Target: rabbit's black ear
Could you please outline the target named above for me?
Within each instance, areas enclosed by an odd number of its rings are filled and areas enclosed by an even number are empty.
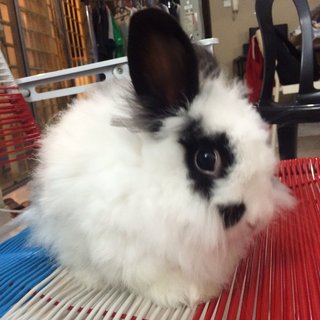
[[[189,39],[175,19],[168,14],[158,9],[145,9],[135,14],[130,21],[130,25],[128,45],[128,61],[131,78],[136,92],[139,98],[143,101],[151,101],[146,105],[150,108],[162,108],[162,112],[170,112],[165,108],[186,107],[186,101],[192,101],[199,89],[198,70],[198,65],[195,51]]]

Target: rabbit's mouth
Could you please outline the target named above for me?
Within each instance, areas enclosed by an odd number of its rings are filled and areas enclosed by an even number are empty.
[[[233,226],[239,222],[245,213],[246,207],[243,203],[236,203],[238,204],[226,205],[220,205],[218,206],[219,212],[223,220],[225,228],[229,228]]]

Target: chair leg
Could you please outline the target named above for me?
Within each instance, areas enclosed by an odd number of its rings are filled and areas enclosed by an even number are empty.
[[[280,160],[292,159],[297,157],[297,147],[298,125],[292,125],[288,126],[282,126],[277,128],[278,137],[279,149]]]

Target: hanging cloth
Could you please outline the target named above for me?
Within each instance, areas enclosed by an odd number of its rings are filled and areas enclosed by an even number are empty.
[[[249,102],[253,104],[257,103],[259,99],[260,95],[260,91],[262,86],[263,76],[263,71],[264,61],[263,56],[260,50],[256,36],[252,36],[250,40],[248,54],[246,64],[246,73],[245,75],[246,79],[246,83],[249,89]]]
[[[97,6],[93,9],[92,16],[94,30],[96,41],[98,56],[98,61],[102,61],[112,59],[114,56],[115,46],[115,42],[113,38],[113,30],[110,34],[110,25],[112,28],[112,21],[109,21],[109,14],[108,10],[106,6]],[[111,33],[111,38],[110,36]]]
[[[86,16],[88,27],[89,35],[90,39],[91,49],[92,58],[93,62],[97,62],[98,61],[98,57],[97,46],[95,35],[94,28],[92,13],[92,8],[87,2],[85,5]]]
[[[126,55],[127,49],[128,38],[129,26],[131,17],[134,13],[138,11],[137,8],[131,7],[133,8],[125,7],[124,8],[120,8],[120,10],[115,14],[114,18],[116,23],[120,30],[123,41],[123,47],[124,55]]]
[[[119,27],[113,18],[112,19],[113,29],[113,33],[115,44],[115,58],[123,57],[125,55],[124,50],[124,42],[121,31]]]

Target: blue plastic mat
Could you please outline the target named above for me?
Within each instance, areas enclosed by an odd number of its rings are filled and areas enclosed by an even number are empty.
[[[29,232],[28,230],[25,230],[14,237],[0,244],[0,318],[31,289],[52,273],[57,267],[53,260],[50,258],[45,250],[37,247],[33,247],[26,244]]]

